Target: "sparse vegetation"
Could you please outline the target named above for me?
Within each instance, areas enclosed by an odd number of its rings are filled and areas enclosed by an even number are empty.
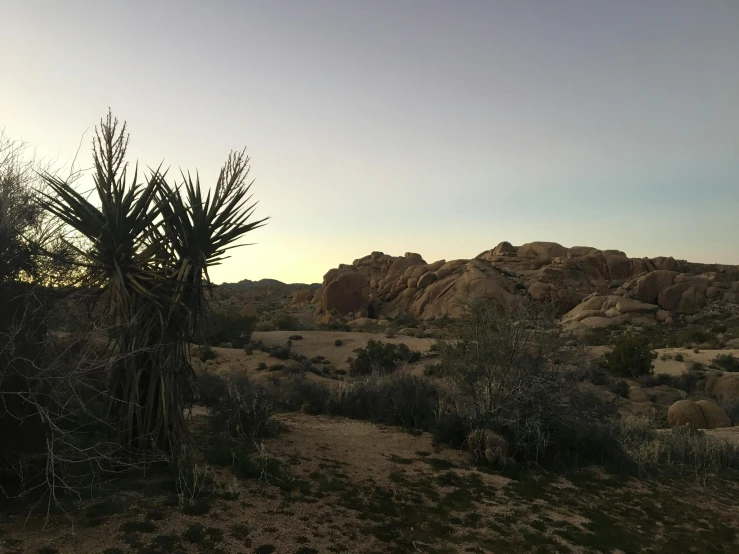
[[[646,337],[630,332],[625,332],[616,342],[614,348],[611,352],[605,354],[602,361],[603,366],[615,375],[622,377],[636,377],[651,373],[653,369],[653,361],[658,355],[651,349],[649,341]]]
[[[712,362],[712,366],[720,370],[728,372],[739,372],[739,360],[731,354],[719,354],[714,358]]]

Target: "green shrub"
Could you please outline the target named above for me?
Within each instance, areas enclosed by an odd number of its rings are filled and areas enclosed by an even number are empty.
[[[273,317],[273,322],[277,330],[288,331],[295,331],[300,329],[301,327],[300,323],[297,318],[289,314],[281,314],[274,318]]]
[[[242,348],[250,339],[256,323],[255,318],[243,316],[234,310],[226,312],[211,312],[208,316],[203,325],[203,339],[206,345],[216,345],[230,341],[234,348]]]
[[[684,329],[670,335],[666,339],[667,346],[672,347],[683,347],[690,348],[694,344],[705,344],[709,346],[714,346],[718,343],[718,338],[715,333],[706,331],[696,327]]]
[[[221,377],[207,370],[199,374],[197,378],[197,395],[201,404],[207,407],[213,406],[223,398],[227,393],[228,386],[225,380]]]
[[[211,347],[206,345],[203,345],[196,348],[196,356],[201,362],[205,362],[209,360],[217,358],[217,354],[213,351]]]
[[[674,357],[675,361],[682,362],[684,361],[684,357],[681,353],[677,353]]]
[[[336,347],[342,346],[343,342],[341,339],[336,339],[334,343]]]
[[[618,339],[613,350],[603,356],[602,361],[603,366],[615,375],[622,377],[636,377],[651,373],[653,368],[652,361],[656,358],[657,354],[651,350],[649,341],[646,337],[629,332],[626,332]]]
[[[251,355],[254,350],[258,350],[262,348],[263,344],[261,340],[254,341],[252,340],[245,344],[243,348],[247,355]]]
[[[267,364],[264,362],[259,362],[256,369],[259,370],[263,370],[267,369]]]
[[[401,426],[410,429],[432,430],[435,424],[440,395],[438,389],[426,378],[404,374],[384,377],[374,376],[343,385],[336,394],[329,406],[330,413],[356,419],[370,420],[385,424]]]
[[[303,336],[298,334],[294,334],[296,335],[291,335],[289,338],[289,340],[294,341],[298,341],[303,339]]]
[[[350,373],[355,376],[364,376],[372,374],[374,372],[383,373],[393,371],[396,367],[396,362],[400,361],[411,362],[415,362],[421,358],[420,352],[412,351],[408,346],[403,343],[398,344],[384,343],[370,339],[365,348],[355,349],[356,358],[349,358],[350,368]]]
[[[614,382],[614,383],[610,388],[611,392],[623,398],[628,398],[629,394],[629,386],[627,382],[623,380],[619,380]]]
[[[269,351],[269,356],[282,360],[286,360],[290,358],[291,352],[290,348],[286,346],[273,346]]]
[[[590,346],[602,346],[610,343],[611,333],[607,328],[593,328],[587,330],[582,337],[583,344]]]
[[[739,372],[739,360],[731,354],[720,354],[713,359],[712,364],[715,368],[723,371],[730,372]]]
[[[324,331],[343,332],[349,332],[350,330],[349,326],[345,323],[339,320],[333,320],[326,323],[325,322],[318,325],[318,330]]]

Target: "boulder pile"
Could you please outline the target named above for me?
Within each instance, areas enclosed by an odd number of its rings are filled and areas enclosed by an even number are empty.
[[[550,242],[534,242],[515,247],[506,241],[480,254],[473,259],[444,260],[428,263],[419,254],[411,253],[395,257],[378,251],[328,271],[320,287],[310,294],[303,290],[293,298],[293,305],[310,302],[319,318],[327,319],[336,315],[348,320],[360,318],[382,319],[407,314],[421,320],[444,316],[456,317],[464,312],[461,302],[471,294],[503,301],[512,300],[518,294],[527,294],[535,300],[556,302],[564,312],[563,323],[573,329],[607,327],[630,322],[645,325],[671,321],[675,315],[696,313],[710,303],[721,302],[739,306],[739,266],[692,263],[672,258],[630,258],[620,251],[578,246],[569,248]]]

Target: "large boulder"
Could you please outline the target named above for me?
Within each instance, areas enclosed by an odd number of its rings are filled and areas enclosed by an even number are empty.
[[[706,421],[702,411],[692,400],[679,400],[670,406],[668,410],[667,417],[668,425],[671,427],[689,426],[696,429],[706,429]]]
[[[327,284],[323,292],[322,305],[325,311],[329,312],[335,310],[340,314],[344,315],[352,312],[364,310],[368,309],[369,299],[369,280],[366,274],[354,271],[350,271],[341,274],[332,281]]]
[[[539,258],[545,258],[549,259],[557,257],[567,257],[568,249],[557,243],[537,241],[535,242],[527,243],[519,247],[516,254],[520,257]]]
[[[666,288],[672,285],[678,273],[674,271],[660,270],[649,272],[638,280],[636,286],[636,298],[645,303],[652,304],[656,304],[660,293]]]
[[[680,313],[693,313],[699,310],[705,303],[705,293],[709,285],[708,279],[697,278],[695,279],[683,280],[672,285],[662,290],[657,299],[660,308],[670,311]]]
[[[730,418],[722,408],[716,403],[710,400],[703,399],[695,402],[696,405],[702,413],[705,420],[707,429],[723,428],[732,426]]]

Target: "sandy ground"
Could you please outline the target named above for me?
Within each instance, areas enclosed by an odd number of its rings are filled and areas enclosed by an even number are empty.
[[[654,361],[654,372],[657,373],[676,375],[687,372],[693,362],[699,362],[708,367],[716,356],[730,354],[739,358],[739,349],[709,350],[701,350],[696,353],[692,349],[678,348],[665,348],[657,350],[658,356]],[[683,355],[683,361],[677,361],[673,359],[663,360],[661,359],[664,354],[674,357],[677,353]]]

